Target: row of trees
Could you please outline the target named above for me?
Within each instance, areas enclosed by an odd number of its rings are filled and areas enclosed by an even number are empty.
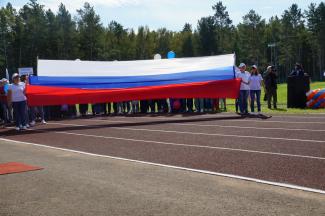
[[[277,65],[283,81],[296,62],[301,62],[314,80],[322,80],[325,67],[325,6],[324,1],[318,5],[311,3],[307,11],[303,11],[295,4],[283,12],[281,17],[275,16],[266,21],[256,11],[251,10],[243,18],[242,22],[235,26],[221,1],[212,6],[214,14],[200,19],[195,29],[189,24],[185,24],[182,31],[176,32],[163,28],[156,30],[151,30],[145,26],[140,26],[137,30],[124,28],[121,24],[115,21],[110,22],[108,26],[103,26],[100,17],[89,3],[85,3],[81,9],[77,10],[77,14],[74,18],[63,4],[59,5],[57,13],[46,9],[35,0],[31,0],[18,11],[14,9],[10,3],[0,9],[0,69],[3,76],[6,67],[11,72],[15,71],[18,67],[35,66],[37,57],[44,59],[60,59],[103,60],[107,61],[116,60],[151,59],[156,52],[164,56],[171,50],[175,51],[178,57],[186,57],[225,54],[235,52],[237,56],[237,61],[249,64],[256,64],[263,68],[270,64]]]

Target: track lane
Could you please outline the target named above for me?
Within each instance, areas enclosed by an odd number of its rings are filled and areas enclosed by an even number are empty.
[[[283,140],[255,140],[251,138],[228,137],[217,137],[213,138],[199,134],[189,134],[205,128],[194,125],[180,125],[184,124],[209,124],[228,125],[238,127],[242,124],[250,124],[256,127],[280,127],[277,123],[264,120],[245,121],[245,119],[230,120],[217,118],[195,116],[187,119],[169,118],[123,117],[95,118],[93,123],[87,120],[74,120],[53,122],[66,125],[43,125],[35,127],[44,131],[16,133],[10,130],[0,134],[9,139],[37,143],[57,147],[131,159],[191,168],[236,175],[283,183],[287,183],[324,190],[324,160],[317,159],[268,154],[252,151],[263,151],[271,153],[293,154],[320,157],[325,155],[324,143],[302,142]],[[322,127],[323,123],[316,126],[311,123],[306,125],[301,123],[302,119],[294,119],[299,122],[286,124],[282,120],[281,125],[286,128],[317,128]],[[226,135],[229,131],[225,128],[217,129],[211,125],[211,129],[204,129],[210,133],[219,132]],[[163,132],[158,129],[179,131],[186,130],[188,134]],[[279,132],[274,129],[272,133],[265,129],[262,135],[269,133],[278,136]],[[310,137],[310,131],[299,131],[300,133]],[[247,128],[240,129],[240,133],[246,133],[251,130]],[[86,127],[75,127],[76,123],[82,125],[86,122]],[[145,131],[156,127],[158,131]],[[248,150],[247,152],[230,149]],[[319,140],[325,140],[320,135]],[[170,145],[172,144],[186,144],[184,145]],[[134,129],[146,129],[144,130],[132,130]],[[218,147],[216,148],[204,148],[206,147]]]
[[[164,120],[168,119],[171,120],[185,120],[183,119],[196,120],[200,119],[203,120],[214,120],[212,119],[219,120],[235,121],[256,122],[261,122],[265,121],[273,123],[280,123],[285,122],[289,124],[295,123],[304,124],[318,124],[324,127],[325,123],[325,114],[320,116],[300,115],[302,116],[290,116],[274,115],[270,118],[259,117],[256,115],[252,115],[249,117],[242,117],[236,114],[222,114],[218,113],[216,114],[187,114],[181,115],[177,114],[173,115],[167,115],[153,114],[149,116],[147,115],[137,115],[117,116],[113,116],[110,118],[114,118],[127,119],[134,118],[146,120]],[[266,117],[268,116],[263,116]]]
[[[38,134],[26,134],[25,136],[15,137],[16,140],[38,143],[41,139],[43,144],[56,147],[65,148],[93,153],[144,161],[184,167],[218,172],[237,175],[265,180],[292,184],[324,190],[325,175],[321,174],[325,172],[325,161],[305,159],[306,158],[293,158],[270,155],[265,155],[253,153],[233,152],[214,149],[196,148],[185,146],[177,146],[139,142],[121,140],[99,137],[89,137],[81,135],[49,133],[45,134],[42,133]]]
[[[105,122],[100,121],[93,125],[84,125],[79,121],[69,122],[62,122],[52,123],[49,125],[38,127],[43,129],[42,133],[56,131],[84,133],[102,136],[108,135],[133,139],[140,139],[158,141],[175,142],[175,140],[190,144],[207,146],[211,146],[227,148],[233,148],[246,150],[271,152],[278,153],[310,156],[319,157],[325,157],[325,146],[324,142],[308,142],[292,140],[273,139],[267,138],[268,139],[249,137],[244,137],[222,136],[217,136],[213,130],[210,134],[202,133],[197,133],[190,131],[183,133],[177,128],[174,130],[160,130],[132,127],[122,127],[118,124],[105,124]],[[195,131],[195,127],[191,130]]]
[[[161,117],[157,116],[151,117],[127,117],[123,116],[103,117],[99,117],[83,120],[105,120],[111,123],[117,122],[132,123],[140,123],[138,122],[156,124],[186,124],[207,125],[212,127],[213,125],[220,126],[250,127],[261,128],[276,128],[299,129],[308,131],[309,130],[315,130],[321,132],[325,130],[325,121],[310,122],[306,123],[304,118],[297,121],[292,121],[288,123],[287,121],[281,121],[274,123],[273,118],[269,119],[255,119],[257,118],[249,119],[243,119],[238,116],[221,116],[216,115],[208,117],[197,116],[186,118],[188,117],[177,117],[169,116]]]
[[[177,123],[163,124],[159,123],[148,124],[144,123],[143,126],[141,123],[133,124],[133,122],[129,122],[130,127],[128,127],[128,123],[124,124],[125,127],[121,127],[121,129],[126,128],[133,128],[172,131],[187,132],[203,133],[212,134],[236,135],[241,136],[247,136],[251,135],[261,137],[279,138],[288,139],[297,139],[308,140],[325,141],[325,130],[316,130],[314,131],[306,129],[299,130],[282,128],[274,129],[258,127],[236,126],[232,126],[214,125],[212,124],[206,125],[194,123]],[[100,124],[109,126],[112,121],[106,120],[94,119],[92,120],[79,120],[84,124]],[[79,121],[75,124],[80,124]]]

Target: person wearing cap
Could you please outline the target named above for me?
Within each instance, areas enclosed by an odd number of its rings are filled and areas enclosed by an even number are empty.
[[[23,130],[27,129],[26,113],[27,105],[26,101],[27,99],[25,93],[26,88],[25,87],[25,83],[21,82],[19,74],[15,73],[12,77],[13,84],[9,85],[8,94],[8,102],[10,105],[11,103],[14,110],[15,117],[16,129],[18,131],[23,129]]]
[[[247,115],[248,113],[248,98],[250,89],[249,85],[250,73],[246,71],[246,65],[243,63],[242,62],[239,66],[239,68],[240,72],[237,72],[236,77],[236,78],[240,78],[241,80],[240,90],[239,101],[240,114],[243,115]]]
[[[255,106],[255,99],[256,101],[256,102],[259,115],[261,111],[261,104],[260,100],[261,94],[261,87],[264,85],[262,76],[261,76],[256,65],[254,65],[252,66],[251,75],[249,79],[250,93],[251,105],[250,103],[251,108],[251,112],[254,113],[255,109],[254,104]]]

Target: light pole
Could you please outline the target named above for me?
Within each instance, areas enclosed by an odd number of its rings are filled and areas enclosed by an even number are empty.
[[[276,49],[275,51],[277,44],[278,43],[272,42],[274,43],[269,43],[268,46],[271,50],[271,63],[272,65],[276,65]],[[272,53],[273,50],[274,48],[274,64],[273,61],[273,51]]]

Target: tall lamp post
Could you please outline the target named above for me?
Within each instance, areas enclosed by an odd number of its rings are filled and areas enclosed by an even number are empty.
[[[276,59],[277,61],[276,56],[276,49],[277,43],[273,42],[274,43],[269,43],[268,46],[271,50],[271,63],[272,65],[276,65]],[[273,55],[274,53],[274,58],[273,59]],[[274,48],[274,52],[273,51]],[[273,61],[274,59],[274,63]]]

